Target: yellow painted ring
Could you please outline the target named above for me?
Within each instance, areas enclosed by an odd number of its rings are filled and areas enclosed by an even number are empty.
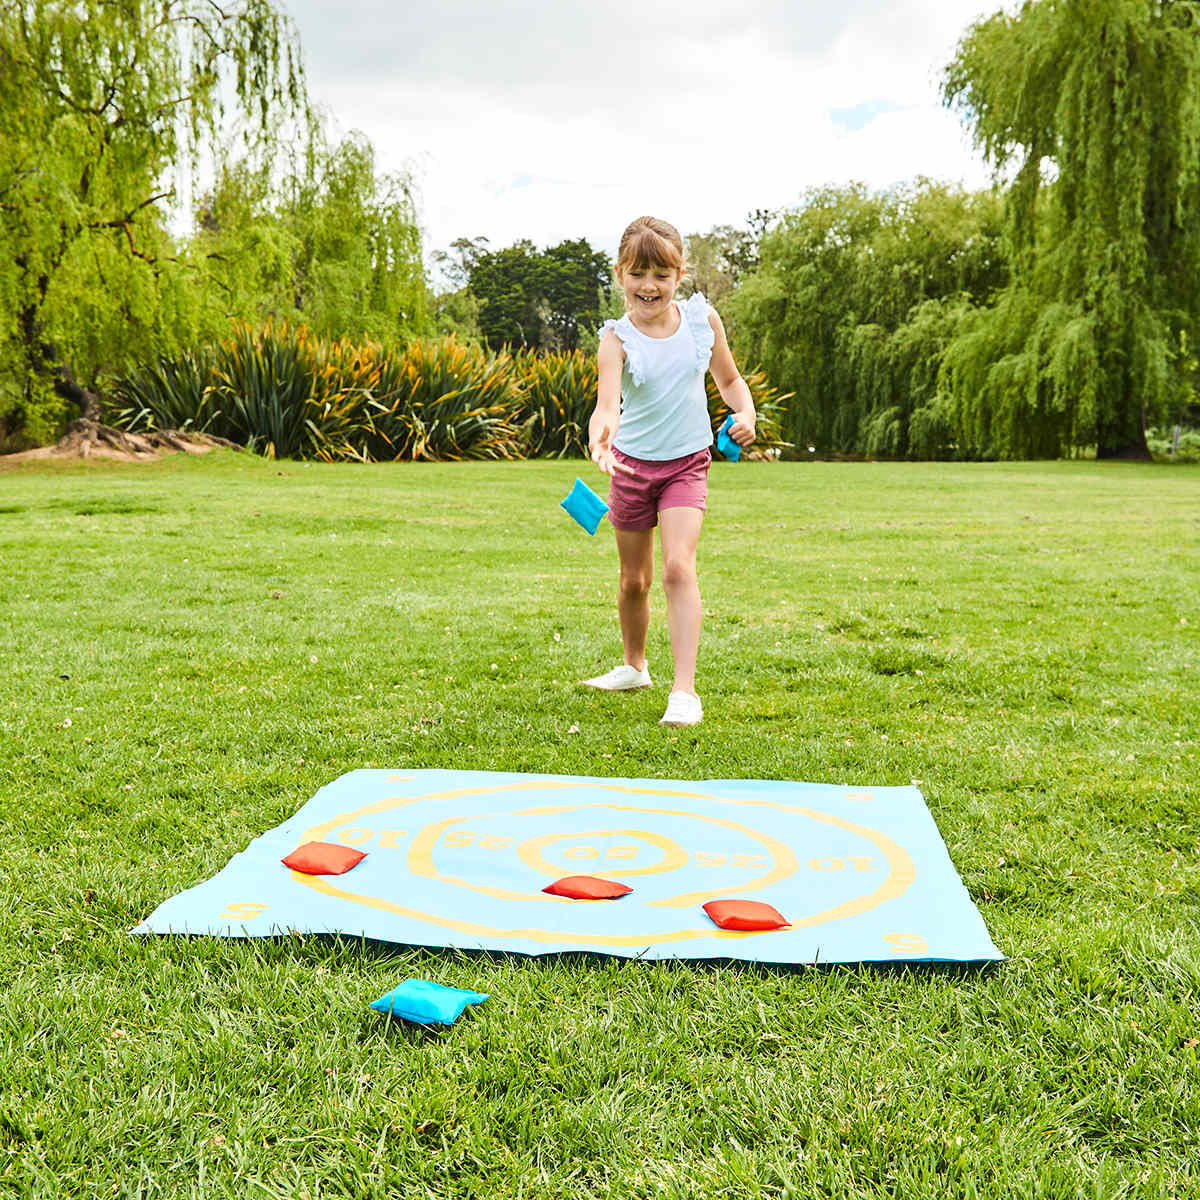
[[[861,837],[878,846],[889,866],[888,878],[871,893],[791,923],[790,929],[806,928],[866,912],[904,893],[915,879],[915,867],[906,850],[880,832],[820,811],[763,800],[739,800],[686,791],[560,780],[529,780],[511,784],[479,786],[409,797],[388,797],[313,827],[302,836],[300,843],[324,840],[338,827],[371,815],[429,800],[440,801],[510,792],[588,788],[632,794],[691,798],[746,807],[767,807],[804,816]],[[708,927],[637,936],[567,933],[535,929],[503,929],[431,914],[375,897],[358,895],[330,883],[327,877],[292,872],[293,879],[321,893],[454,931],[484,938],[518,938],[546,945],[565,945],[611,947],[634,947],[665,944],[709,937],[731,939],[759,936],[759,931],[728,931]],[[662,907],[698,903],[695,897],[721,893],[695,893],[658,902]],[[701,818],[741,829],[746,828],[715,818]],[[538,896],[508,893],[527,901]],[[673,812],[678,810],[654,809],[638,811]],[[566,810],[562,807],[524,812]],[[760,842],[766,836],[753,834]],[[453,818],[456,823],[468,818]]]

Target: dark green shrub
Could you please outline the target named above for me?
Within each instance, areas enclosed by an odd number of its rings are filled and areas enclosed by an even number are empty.
[[[373,459],[438,460],[521,458],[520,433],[517,422],[518,398],[511,357],[506,354],[494,355],[479,347],[465,346],[451,335],[440,339],[415,341],[380,364],[375,392],[366,399],[367,430],[363,446]]]
[[[598,372],[595,356],[577,351],[539,355],[529,351],[519,351],[513,358],[519,392],[518,421],[522,428],[527,454],[531,457],[587,457],[588,422],[597,398]]]
[[[202,346],[173,357],[159,354],[154,366],[143,368],[131,376],[117,380],[112,390],[116,408],[109,418],[115,425],[133,430],[169,429],[206,431],[217,412],[212,401],[216,356],[212,347]]]

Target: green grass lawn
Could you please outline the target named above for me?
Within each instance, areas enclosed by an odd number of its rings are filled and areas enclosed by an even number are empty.
[[[0,1195],[60,1197],[733,1197],[1186,1197],[1200,1190],[1200,733],[1200,468],[1109,464],[723,464],[714,468],[700,570],[706,617],[699,683],[707,718],[695,731],[657,728],[667,689],[607,697],[574,686],[619,659],[612,536],[589,539],[556,506],[582,464],[320,466],[221,454],[140,466],[27,467],[0,473],[0,1047]],[[798,971],[406,951],[310,938],[260,942],[132,938],[125,932],[169,895],[201,881],[341,772],[372,765],[677,778],[756,777],[883,785],[919,781],[960,873],[1009,962],[989,972],[857,969]],[[441,1035],[380,1018],[366,1004],[409,974],[488,992],[493,998]],[[656,587],[650,663],[660,685],[670,678],[661,593]]]

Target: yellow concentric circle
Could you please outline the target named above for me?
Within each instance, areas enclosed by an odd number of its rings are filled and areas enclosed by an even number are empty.
[[[873,892],[792,922],[790,929],[805,928],[864,913],[904,893],[915,879],[915,868],[906,850],[884,834],[825,812],[763,800],[742,800],[681,790],[549,779],[464,788],[409,797],[388,797],[313,827],[299,841],[325,840],[335,829],[372,815],[428,801],[442,802],[476,796],[555,790],[590,789],[631,795],[697,799],[745,808],[763,807],[802,816],[869,840],[879,849],[888,865],[888,876]],[[734,939],[758,936],[757,932],[726,931],[709,927],[680,929],[664,933],[635,936],[572,933],[532,928],[499,928],[425,912],[381,898],[357,894],[329,882],[329,878],[292,872],[293,879],[320,893],[454,931],[484,938],[517,938],[551,946],[639,947],[706,938]],[[514,816],[600,808],[664,814],[702,820],[745,834],[767,848],[773,865],[762,877],[730,888],[691,893],[653,902],[650,906],[667,908],[697,906],[717,895],[760,889],[791,875],[799,867],[794,854],[784,843],[739,823],[677,809],[651,808],[606,803],[515,810]],[[411,872],[451,883],[501,899],[542,902],[567,902],[541,893],[515,893],[438,874],[431,855],[438,838],[449,826],[478,818],[482,813],[454,818],[424,827],[409,849],[408,865]],[[544,859],[545,847],[565,835],[557,834],[522,844],[553,876],[558,870]],[[604,833],[645,836],[647,831],[609,830]],[[663,837],[681,855],[687,853]],[[648,870],[666,871],[661,863]]]

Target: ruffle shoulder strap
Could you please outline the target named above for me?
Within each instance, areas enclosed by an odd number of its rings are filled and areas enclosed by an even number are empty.
[[[629,337],[632,328],[628,314],[618,319],[607,319],[598,330],[598,336],[602,339],[609,330],[613,331],[622,343],[625,354],[625,366],[629,373],[635,386],[641,386],[645,378],[644,366],[641,347],[636,337]]]
[[[687,322],[696,347],[697,365],[700,370],[707,370],[715,340],[715,335],[709,320],[710,307],[703,293],[695,292],[683,305],[684,318]]]

